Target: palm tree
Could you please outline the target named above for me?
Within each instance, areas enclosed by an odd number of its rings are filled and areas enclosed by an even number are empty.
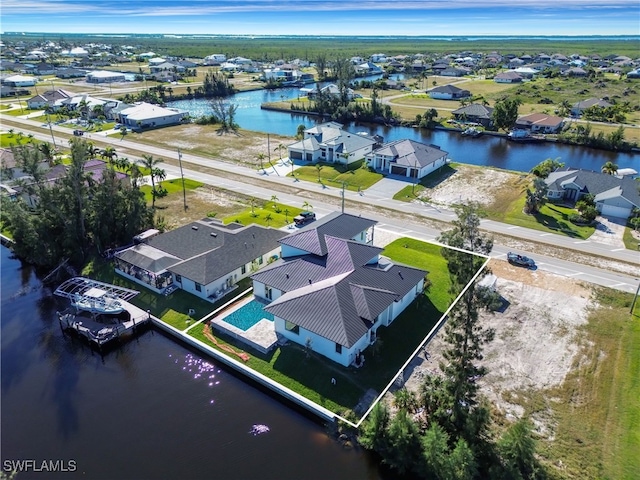
[[[53,166],[56,151],[49,142],[45,142],[38,144],[38,150],[42,153],[44,157],[48,162],[50,166]]]
[[[279,198],[275,194],[271,196],[271,202],[273,202],[273,207],[276,212],[276,213],[280,213],[281,209],[279,207],[277,203],[279,200]]]
[[[318,162],[315,166],[316,170],[317,168],[318,178],[318,182],[321,182],[320,171],[322,170],[323,166],[319,163]]]
[[[266,172],[263,166],[263,162],[266,157],[265,154],[261,153],[260,152],[257,156],[256,154],[256,159],[258,160],[259,164],[259,169],[262,169],[265,174]]]
[[[87,142],[86,145],[87,152],[89,156],[89,157],[94,158],[100,153],[100,149],[95,146],[92,142]]]
[[[286,207],[284,210],[285,218],[285,223],[288,223],[288,216],[290,212],[289,211]]]
[[[114,147],[112,146],[107,146],[101,153],[102,158],[108,160],[109,164],[114,162],[114,158],[117,158],[118,156]]]
[[[271,213],[268,213],[265,217],[265,221],[267,222],[267,226],[270,226],[270,222],[274,219],[273,218]]]
[[[161,163],[161,159],[157,158],[155,159],[150,155],[144,154],[140,162],[143,167],[149,170],[152,187],[152,208],[155,208],[155,204],[156,196],[158,196],[158,191],[155,186],[155,180],[156,176],[166,176],[163,171],[156,166]],[[162,171],[162,175],[158,175],[161,173]]]
[[[610,175],[614,175],[617,173],[618,169],[618,165],[610,161],[608,161],[602,166],[601,171],[603,173]]]
[[[313,207],[309,202],[305,200],[302,206],[303,209],[307,211],[308,211],[314,208]]]
[[[282,160],[282,151],[285,150],[286,152],[287,148],[287,147],[280,143],[274,150],[279,152],[279,158],[281,162]]]
[[[255,197],[251,197],[248,202],[251,209],[251,215],[252,217],[256,217],[257,216],[255,213],[255,207],[256,207],[258,202],[257,201]]]

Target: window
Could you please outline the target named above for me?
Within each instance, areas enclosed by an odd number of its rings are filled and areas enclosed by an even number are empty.
[[[182,282],[182,278],[181,275],[176,274],[175,277],[176,282],[180,283]]]
[[[299,326],[290,322],[285,320],[285,329],[295,334],[299,334]]]
[[[335,352],[338,354],[342,354],[342,345],[338,343],[336,343],[335,346]]]
[[[201,284],[197,283],[195,283],[195,287],[196,291],[200,292],[202,291],[202,287]]]
[[[242,275],[246,274],[246,265],[242,265],[241,270],[241,274],[244,274]]]
[[[261,265],[263,264],[263,256],[260,256],[258,260],[258,264]]]
[[[268,286],[265,286],[265,296],[268,300],[272,300],[272,288]]]

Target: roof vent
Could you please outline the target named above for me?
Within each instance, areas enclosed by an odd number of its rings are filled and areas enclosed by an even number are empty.
[[[196,231],[198,230],[198,226],[194,225],[193,224],[191,228],[193,228],[191,229]]]
[[[247,243],[245,241],[244,245],[246,249],[247,247]]]
[[[310,285],[311,283],[312,285],[312,279],[310,278],[308,280]]]
[[[217,238],[217,233],[213,232],[211,232],[210,235],[215,238],[216,236]]]
[[[404,279],[402,274],[403,273],[399,271],[398,273],[401,279]]]
[[[288,280],[290,277],[288,273],[285,274],[285,275]]]

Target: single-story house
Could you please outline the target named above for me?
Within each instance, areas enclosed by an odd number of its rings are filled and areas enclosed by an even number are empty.
[[[13,87],[21,87],[34,86],[37,81],[36,77],[20,75],[12,75],[2,79],[2,84]]]
[[[612,104],[602,99],[592,98],[578,102],[577,102],[572,105],[571,114],[575,116],[580,116],[584,110],[592,107],[603,108],[607,108],[612,106]]]
[[[375,150],[366,156],[367,165],[379,171],[391,174],[404,176],[408,178],[420,179],[446,164],[448,152],[441,150],[438,146],[432,145],[428,145],[412,140],[404,139],[385,144]]]
[[[556,133],[560,131],[564,124],[564,118],[556,116],[539,113],[534,113],[532,114],[520,117],[516,121],[515,128],[520,129],[527,129],[532,131],[530,132],[549,133]]]
[[[287,234],[283,231],[253,224],[248,226],[244,226],[234,223],[227,225],[218,220],[206,218],[183,226],[159,235],[152,236],[131,247],[117,252],[114,257],[115,269],[117,273],[158,293],[162,293],[179,288],[206,300],[214,302],[228,292],[236,288],[237,283],[278,257],[280,248],[278,241]]]
[[[125,80],[125,74],[120,72],[106,71],[93,71],[86,74],[86,81],[90,83],[101,83],[124,82]]]
[[[457,109],[452,112],[452,114],[456,120],[464,122],[472,122],[480,124],[486,128],[491,126],[492,120],[493,107],[486,106],[481,104],[472,103]]]
[[[499,83],[519,83],[523,81],[523,76],[518,73],[514,71],[507,71],[499,73],[494,76],[494,82]]]
[[[535,68],[529,67],[518,67],[520,68],[515,68],[513,71],[518,74],[522,76],[524,78],[530,79],[535,77],[539,72],[539,70]]]
[[[583,68],[577,67],[573,67],[565,70],[562,73],[563,76],[574,77],[586,77],[588,73]]]
[[[389,325],[422,293],[426,271],[395,264],[380,255],[383,249],[373,246],[373,229],[376,222],[354,215],[333,213],[280,240],[283,257],[252,276],[255,296],[268,304],[263,309],[274,315],[274,328],[278,335],[328,358],[345,367],[362,361],[362,352],[376,341],[378,328]]]
[[[638,191],[637,182],[628,176],[619,177],[603,173],[580,169],[566,169],[553,172],[545,179],[548,189],[547,197],[551,200],[565,200],[571,202],[575,202],[585,195],[589,194],[594,196],[597,210],[605,217],[629,218],[633,208],[640,208],[640,195]]]
[[[117,113],[118,122],[133,129],[140,129],[180,124],[186,116],[188,112],[174,108],[168,108],[142,102],[121,110]]]
[[[35,96],[27,100],[27,105],[29,109],[43,109],[48,106],[53,107],[56,102],[73,97],[76,94],[60,89],[54,90],[49,90]]]
[[[15,97],[27,95],[31,94],[30,90],[24,87],[13,87],[5,85],[0,85],[0,97],[4,98],[5,97]]]
[[[55,74],[57,78],[63,79],[76,78],[85,77],[87,73],[86,70],[79,69],[73,68],[61,68],[56,70]]]
[[[472,71],[470,69],[455,67],[449,67],[439,72],[441,73],[438,74],[442,76],[457,77],[461,77],[465,75],[469,75]]]
[[[207,56],[206,56],[203,61],[204,65],[219,65],[222,63],[226,62],[226,55],[224,54],[212,54]]]
[[[329,84],[319,89],[320,95],[328,95],[336,97],[340,97],[342,93],[337,85],[333,84]],[[318,96],[318,88],[301,88],[300,91],[304,94],[310,99],[312,99]],[[348,87],[345,92],[346,96],[348,100],[352,100],[354,98],[355,94],[354,90]]]
[[[427,92],[431,98],[438,99],[452,100],[456,99],[467,98],[471,96],[470,91],[459,88],[453,85],[445,85],[441,86],[437,86]]]
[[[349,164],[361,159],[372,152],[377,143],[374,139],[342,130],[343,125],[336,122],[327,122],[305,130],[303,139],[288,146],[288,155],[291,160],[302,160],[312,162],[323,162]]]
[[[636,69],[629,71],[626,76],[628,77],[626,78],[632,78],[637,79],[635,78],[640,78],[640,68],[636,68]]]
[[[185,71],[185,67],[177,63],[169,62],[165,62],[157,64],[150,64],[149,68],[151,73],[158,73],[164,71],[180,72],[180,73]]]

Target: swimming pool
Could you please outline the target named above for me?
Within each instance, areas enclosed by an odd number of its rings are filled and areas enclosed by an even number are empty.
[[[245,331],[263,319],[273,321],[273,315],[263,310],[263,304],[255,300],[251,300],[251,301],[224,317],[222,320],[244,331]]]

